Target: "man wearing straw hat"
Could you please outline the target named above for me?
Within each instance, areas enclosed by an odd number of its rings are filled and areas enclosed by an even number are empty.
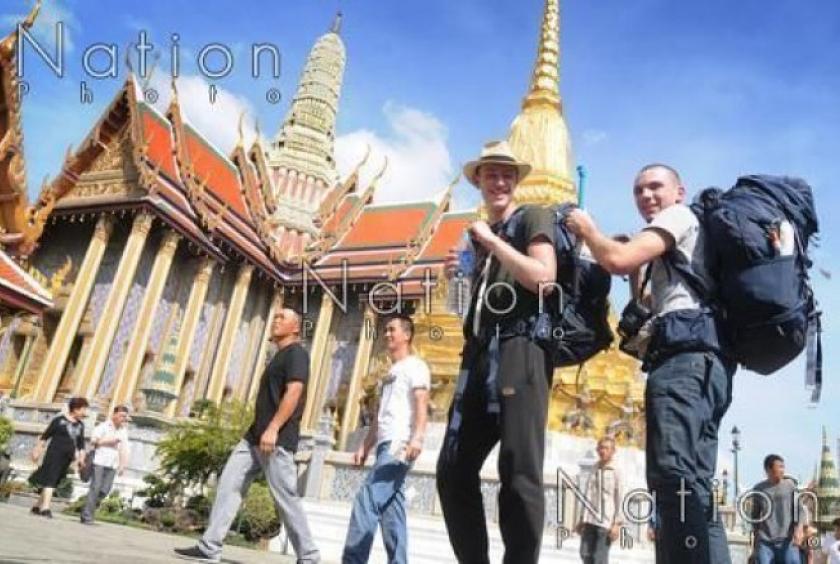
[[[517,207],[513,198],[516,185],[531,171],[531,166],[517,159],[505,140],[486,143],[478,159],[464,165],[464,176],[481,191],[489,221],[474,221],[467,230],[476,249],[470,304],[464,327],[465,342],[459,378],[449,415],[449,421],[437,468],[437,485],[451,544],[459,561],[472,564],[488,562],[488,541],[479,474],[487,455],[499,442],[498,469],[501,485],[498,498],[501,533],[505,544],[505,563],[525,564],[538,561],[544,523],[543,465],[545,429],[553,369],[549,355],[536,343],[539,292],[550,293],[555,280],[554,220],[549,210],[530,206],[524,213],[515,237],[509,241],[499,234]],[[458,261],[454,248],[446,259],[447,277],[453,277]]]

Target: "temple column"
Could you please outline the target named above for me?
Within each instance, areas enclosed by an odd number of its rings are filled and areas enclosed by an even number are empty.
[[[307,398],[302,420],[304,429],[312,430],[316,428],[320,414],[317,408],[320,404],[324,386],[322,382],[323,378],[321,373],[333,317],[334,305],[333,300],[324,294],[321,301],[317,323],[313,337],[310,352],[310,374],[307,389]]]
[[[133,396],[151,331],[155,311],[162,297],[165,285],[176,250],[181,237],[177,232],[167,229],[162,239],[153,264],[149,279],[138,314],[136,323],[119,371],[119,378],[114,392],[112,396],[110,413],[114,406],[121,404],[129,404]]]
[[[344,407],[339,436],[338,450],[345,450],[347,438],[359,416],[359,396],[364,378],[368,371],[372,349],[375,339],[375,313],[370,306],[366,303],[358,346],[348,389],[348,393]]]
[[[255,400],[259,388],[261,375],[265,367],[265,358],[268,345],[271,338],[272,332],[273,319],[276,312],[283,307],[283,295],[280,290],[276,290],[267,313],[266,322],[261,338],[256,358],[256,361],[247,395],[247,401],[251,402]]]
[[[210,377],[207,399],[216,402],[221,401],[226,383],[227,370],[232,352],[234,342],[243,312],[254,267],[248,263],[240,268],[232,295],[221,337],[218,346],[218,350]]]
[[[178,350],[173,372],[175,377],[175,390],[180,398],[184,377],[189,360],[190,351],[200,318],[202,307],[204,303],[215,263],[210,257],[204,257],[197,270],[187,303],[178,339]],[[173,401],[167,408],[165,413],[169,417],[174,417],[178,401]]]
[[[95,393],[110,351],[138,264],[139,264],[144,246],[153,222],[152,216],[146,213],[139,213],[134,219],[131,232],[125,246],[108,296],[105,303],[102,317],[91,341],[90,352],[78,368],[80,376],[77,380],[77,386],[74,395],[92,399]]]
[[[85,311],[103,255],[113,230],[114,220],[109,216],[101,216],[96,225],[93,235],[81,265],[72,290],[37,379],[34,398],[38,402],[52,402],[65,366],[75,335]]]

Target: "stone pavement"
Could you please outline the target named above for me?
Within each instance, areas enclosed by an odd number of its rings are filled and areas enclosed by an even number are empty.
[[[81,525],[76,518],[58,514],[52,520],[31,515],[26,508],[0,503],[0,564],[57,563],[78,564],[118,562],[122,563],[153,564],[187,562],[174,555],[172,548],[190,546],[194,541],[183,536],[155,532],[124,526],[102,523],[91,526]],[[296,562],[293,557],[230,546],[224,549],[223,562],[230,564],[243,563],[290,564]]]

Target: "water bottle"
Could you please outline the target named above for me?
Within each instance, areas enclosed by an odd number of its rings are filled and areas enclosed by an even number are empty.
[[[780,224],[779,229],[779,256],[789,256],[794,254],[796,241],[795,236],[795,231],[791,223],[787,220],[783,220]]]
[[[453,278],[449,280],[449,284],[447,302],[447,309],[452,313],[465,318],[469,305],[471,281],[471,276],[474,268],[475,260],[475,251],[471,240],[468,233],[465,231],[458,246],[458,268]]]

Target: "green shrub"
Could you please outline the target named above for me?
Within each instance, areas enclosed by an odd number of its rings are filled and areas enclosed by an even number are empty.
[[[146,498],[145,506],[152,508],[160,508],[165,506],[169,503],[171,487],[166,481],[155,475],[148,474],[143,477],[143,481],[148,485],[145,489],[137,492],[138,496]]]
[[[7,444],[11,438],[14,432],[14,427],[12,421],[7,418],[3,416],[0,416],[0,450],[2,450]]]
[[[0,499],[6,499],[14,493],[27,492],[32,492],[33,490],[32,486],[27,481],[14,480],[10,480],[0,485]]]
[[[277,513],[275,503],[268,487],[262,483],[253,483],[241,508],[239,516],[239,529],[246,538],[251,541],[258,541],[259,539],[270,538],[278,534],[281,525]]]
[[[105,513],[112,514],[118,514],[123,512],[126,507],[125,503],[118,492],[115,491],[106,497],[100,504],[99,510]]]
[[[62,499],[71,499],[73,491],[73,483],[71,479],[65,476],[59,483],[56,488],[54,492],[55,497]]]
[[[164,510],[160,515],[160,525],[165,529],[170,529],[176,524],[176,519],[175,512],[171,510]]]
[[[172,426],[167,434],[157,445],[157,452],[160,462],[160,472],[162,479],[171,486],[171,493],[180,492],[189,487],[194,487],[203,494],[210,477],[220,475],[228,456],[253,419],[253,411],[243,403],[236,401],[230,401],[218,406],[211,404],[204,406],[201,417],[197,419],[182,421]]]

